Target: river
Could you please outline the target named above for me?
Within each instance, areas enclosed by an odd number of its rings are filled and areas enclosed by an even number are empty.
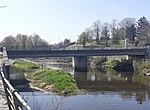
[[[133,73],[119,73],[112,71],[103,72],[95,69],[91,69],[87,72],[74,72],[74,70],[67,64],[57,64],[50,63],[47,67],[58,69],[64,69],[70,72],[74,77],[75,78],[79,88],[82,89],[86,89],[87,91],[86,93],[78,95],[70,96],[60,96],[53,93],[48,93],[35,90],[30,88],[26,85],[22,84],[22,85],[15,84],[15,88],[19,89],[21,95],[27,102],[32,109],[33,110],[149,110],[150,108],[150,82],[149,82],[145,80],[145,76],[140,76],[136,75]],[[15,72],[11,74],[11,79],[24,79],[24,75],[20,73],[15,73]]]

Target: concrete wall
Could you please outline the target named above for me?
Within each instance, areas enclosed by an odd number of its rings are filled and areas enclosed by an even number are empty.
[[[150,46],[148,46],[146,53],[146,59],[150,59]]]
[[[80,71],[84,72],[87,71],[87,57],[85,56],[80,56],[78,57],[72,57],[72,60],[73,66],[75,70],[76,71]]]

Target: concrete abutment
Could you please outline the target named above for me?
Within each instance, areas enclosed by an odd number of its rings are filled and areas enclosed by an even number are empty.
[[[87,70],[87,57],[85,56],[75,56],[77,57],[72,57],[72,64],[76,72],[77,71],[82,72],[86,72]]]

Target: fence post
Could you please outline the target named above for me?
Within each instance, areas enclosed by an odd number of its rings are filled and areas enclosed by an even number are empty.
[[[9,97],[11,97],[8,92],[7,89],[8,88],[9,88],[5,81],[4,80],[5,77],[2,76],[2,70],[3,72],[2,68],[1,70],[0,73],[1,71],[1,76],[4,88],[5,94],[6,94],[7,104],[9,108],[9,110],[11,110],[11,105],[10,107],[11,101],[10,103]]]
[[[10,77],[10,65],[8,63],[7,66],[4,62],[3,67],[3,71],[5,75],[6,79],[8,79],[9,81]]]
[[[15,88],[13,92],[12,92],[14,104],[15,106],[15,110],[20,110],[19,107],[22,109],[22,104],[21,103],[16,96],[15,93],[16,92],[20,95],[18,90],[16,89]]]

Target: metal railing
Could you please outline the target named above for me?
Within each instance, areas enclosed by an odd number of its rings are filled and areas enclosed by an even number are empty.
[[[31,110],[31,109],[24,99],[21,97],[18,91],[19,90],[14,89],[12,85],[10,83],[5,76],[4,71],[3,73],[3,69],[0,70],[0,71],[3,83],[6,96],[9,109],[10,110]]]
[[[145,49],[150,47],[146,46],[133,46],[129,47],[119,46],[113,46],[109,47],[105,46],[84,46],[86,47],[80,46],[65,47],[61,46],[63,47],[59,46],[60,47],[51,46],[34,46],[36,47],[27,46],[25,47],[21,46],[15,47],[17,46],[6,46],[8,52],[9,51],[25,51],[23,50],[28,51],[34,51],[38,50],[37,51],[41,50],[45,51],[43,50],[52,50],[50,51],[57,50],[111,50],[115,49],[113,50],[120,49]]]

